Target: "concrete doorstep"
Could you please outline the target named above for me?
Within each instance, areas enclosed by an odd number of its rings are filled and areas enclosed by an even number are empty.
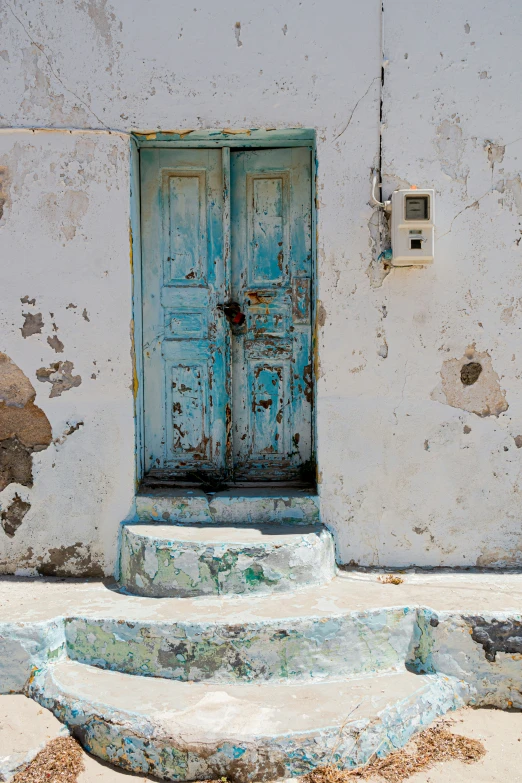
[[[61,723],[42,726],[41,740],[27,744],[13,740],[3,753],[5,771],[27,763],[55,725],[64,724],[90,754],[130,772],[179,781],[228,779],[233,783],[298,777],[327,764],[350,770],[404,746],[418,733],[445,715],[466,706],[522,709],[520,657],[522,578],[518,575],[404,573],[391,583],[378,574],[340,573],[324,585],[308,585],[286,594],[152,598],[126,595],[114,583],[0,578],[0,691],[32,697],[36,709],[48,708]]]

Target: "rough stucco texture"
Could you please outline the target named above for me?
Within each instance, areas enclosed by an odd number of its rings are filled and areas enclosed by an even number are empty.
[[[384,279],[368,270],[370,251],[347,245],[344,260],[335,238],[319,231],[321,242],[330,246],[325,259],[320,257],[321,296],[327,315],[320,343],[319,421],[323,519],[335,529],[343,560],[360,564],[506,567],[522,565],[520,494],[521,452],[515,439],[522,433],[521,356],[522,299],[520,159],[522,144],[514,86],[520,78],[520,64],[512,55],[520,41],[521,23],[512,0],[478,6],[471,2],[426,4],[418,15],[405,0],[384,1],[382,168],[383,195],[386,199],[395,188],[412,186],[435,188],[436,231],[435,260],[433,266],[392,270]],[[474,361],[483,364],[482,374],[474,385],[461,384],[461,365]],[[348,177],[352,156],[347,149],[344,170]],[[354,217],[337,205],[344,218]]]
[[[519,386],[522,190],[517,159],[521,147],[518,103],[519,61],[514,55],[521,26],[514,0],[431,4],[418,16],[404,0],[384,4],[383,177],[385,196],[402,184],[436,188],[436,257],[433,267],[393,270],[386,276],[375,266],[377,219],[368,205],[370,169],[379,155],[381,55],[381,4],[328,0],[321,8],[289,1],[255,9],[238,1],[175,7],[163,0],[151,0],[146,11],[134,0],[46,3],[14,0],[1,8],[3,92],[0,141],[0,253],[11,261],[3,295],[2,330],[6,352],[34,383],[37,370],[57,364],[55,334],[63,347],[58,359],[82,382],[51,399],[49,383],[37,383],[37,403],[49,419],[56,439],[81,419],[85,426],[33,457],[34,484],[23,524],[25,538],[0,536],[1,569],[37,567],[36,555],[49,562],[49,551],[81,544],[88,562],[108,573],[114,564],[118,523],[130,513],[133,496],[133,417],[130,350],[131,272],[128,261],[129,175],[128,138],[111,130],[225,127],[312,127],[317,131],[318,283],[321,305],[318,323],[318,449],[322,519],[334,531],[340,560],[368,565],[521,565],[518,438],[522,433],[522,397]],[[486,360],[480,383],[487,386],[479,404],[462,404],[459,372],[448,371],[470,346]],[[19,126],[96,129],[102,133],[28,133]],[[11,486],[0,495],[2,509],[14,500]],[[41,314],[42,326],[30,319],[23,336],[26,313]]]
[[[8,263],[9,274],[3,275],[0,326],[6,355],[0,356],[0,454],[6,442],[16,445],[2,462],[0,504],[0,572],[101,576],[111,570],[118,523],[130,512],[133,489],[133,427],[132,368],[130,354],[131,286],[129,264],[128,209],[129,197],[128,142],[119,136],[71,134],[0,132],[0,162],[9,173],[9,190],[0,227],[0,254]],[[63,361],[55,372],[56,354],[46,339],[57,334],[64,346]],[[29,313],[40,314],[41,328],[24,335],[21,331]],[[48,367],[53,371],[42,383],[37,373]],[[82,198],[69,199],[68,192],[82,193]],[[81,315],[86,308],[90,321]]]

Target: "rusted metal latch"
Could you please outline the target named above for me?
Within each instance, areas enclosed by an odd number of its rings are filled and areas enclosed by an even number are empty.
[[[227,318],[230,324],[236,326],[240,326],[244,323],[245,319],[245,314],[241,311],[239,303],[235,302],[229,302],[222,304],[218,304],[217,307]]]

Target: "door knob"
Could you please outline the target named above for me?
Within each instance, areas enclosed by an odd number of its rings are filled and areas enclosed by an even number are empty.
[[[239,326],[243,324],[245,320],[245,314],[241,311],[239,303],[235,302],[229,302],[222,304],[218,304],[217,307],[227,318],[230,324],[235,326]]]

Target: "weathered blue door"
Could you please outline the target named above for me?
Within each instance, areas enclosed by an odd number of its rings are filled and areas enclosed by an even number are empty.
[[[186,150],[148,149],[141,152],[143,342],[145,453],[146,472],[158,476],[188,476],[201,472],[222,476],[226,473],[227,451],[230,386],[229,352],[230,329],[216,307],[227,298],[227,265],[224,251],[222,150],[190,149]]]
[[[231,229],[232,293],[246,314],[245,327],[233,334],[233,454],[236,479],[291,479],[299,477],[299,468],[311,457],[312,409],[311,309],[311,154],[306,147],[231,152]]]
[[[286,480],[298,479],[301,466],[310,460],[312,447],[311,270],[311,155],[309,147],[260,150],[223,149],[147,149],[141,151],[142,269],[145,458],[146,474],[157,479],[200,481],[205,476],[235,481]]]

